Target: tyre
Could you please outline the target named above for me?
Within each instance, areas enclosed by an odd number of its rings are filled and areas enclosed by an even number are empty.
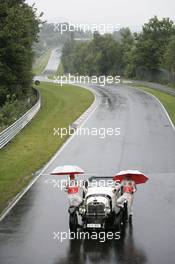
[[[39,79],[38,81],[37,79],[35,82],[35,85],[39,85],[40,83]]]
[[[116,215],[115,213],[114,222],[114,228],[116,231],[120,231],[121,229],[121,222],[122,220],[121,213],[120,213]]]
[[[77,230],[78,225],[78,221],[76,212],[74,212],[74,213],[69,215],[69,227],[71,232],[76,232]]]
[[[115,215],[114,214],[110,214],[112,215],[109,215],[107,219],[105,220],[105,224],[104,227],[105,225],[105,230],[108,231],[114,229],[114,219]]]
[[[124,218],[127,219],[128,217],[128,213],[127,202],[124,203],[124,209],[123,207],[124,211],[123,209]]]

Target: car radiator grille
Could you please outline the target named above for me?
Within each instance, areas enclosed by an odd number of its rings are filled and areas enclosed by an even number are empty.
[[[105,210],[104,212],[105,206],[105,205],[101,203],[97,203],[93,204],[95,203],[90,203],[89,205],[88,203],[87,210],[87,214],[90,215],[95,215],[93,216],[98,215],[105,215]]]

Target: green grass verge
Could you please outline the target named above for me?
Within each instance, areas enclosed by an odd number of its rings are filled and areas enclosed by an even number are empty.
[[[34,173],[42,167],[53,155],[57,151],[67,138],[68,137],[62,138],[53,135],[53,129],[60,127],[67,127],[75,120],[90,106],[94,99],[93,94],[88,90],[73,86],[67,85],[62,86],[55,84],[41,83],[40,87],[40,91],[42,99],[42,108],[36,116],[28,126],[22,130],[22,132],[10,143],[6,147],[0,151],[0,211],[6,207],[10,199],[12,199],[32,178],[32,173]]]
[[[164,92],[153,89],[143,85],[137,84],[133,84],[130,86],[136,87],[152,94],[157,97],[162,104],[163,104],[167,111],[173,123],[175,124],[175,96],[170,95]]]
[[[51,50],[49,50],[45,52],[42,56],[37,59],[33,67],[33,71],[34,75],[41,75],[47,65],[48,62],[51,55]]]

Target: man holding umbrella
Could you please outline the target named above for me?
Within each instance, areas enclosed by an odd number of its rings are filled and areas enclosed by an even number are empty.
[[[132,215],[133,213],[132,208],[134,196],[134,194],[136,191],[137,190],[136,185],[137,184],[145,183],[148,179],[146,176],[141,173],[142,172],[131,170],[127,170],[129,171],[122,171],[117,174],[113,179],[116,181],[120,182],[119,188],[122,189],[123,194],[117,199],[117,206],[122,207],[124,206],[124,202],[127,202],[128,213],[129,219],[130,220],[132,219]]]

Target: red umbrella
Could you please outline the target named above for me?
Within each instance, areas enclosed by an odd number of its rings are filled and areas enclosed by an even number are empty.
[[[130,177],[128,178],[132,180],[137,184],[141,184],[147,182],[149,178],[139,171],[135,170],[129,170],[125,171],[121,171],[115,176],[113,178],[114,181],[119,181],[119,182],[123,181],[126,177]]]

